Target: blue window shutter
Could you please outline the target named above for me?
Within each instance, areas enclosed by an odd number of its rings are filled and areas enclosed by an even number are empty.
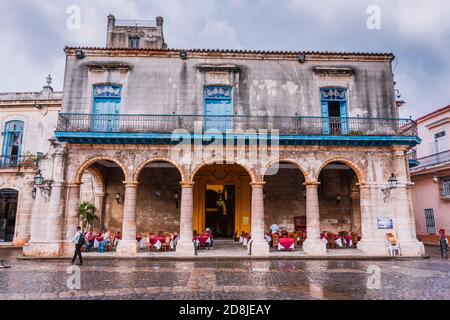
[[[322,101],[321,105],[322,127],[322,133],[325,134],[330,134],[329,116],[328,107],[328,102],[326,101]]]
[[[348,119],[347,102],[345,101],[341,101],[340,104],[341,125],[341,130],[343,134],[348,134]]]

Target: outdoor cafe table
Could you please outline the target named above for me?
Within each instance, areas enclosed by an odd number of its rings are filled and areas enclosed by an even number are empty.
[[[209,236],[195,236],[193,239],[197,246],[202,247],[204,246],[209,242],[210,238]]]
[[[278,250],[283,250],[287,251],[290,250],[294,250],[295,246],[295,242],[293,238],[281,238],[279,239]]]
[[[160,249],[163,243],[165,243],[165,237],[157,237],[153,238],[150,238],[149,240],[151,245],[155,247],[158,251]]]

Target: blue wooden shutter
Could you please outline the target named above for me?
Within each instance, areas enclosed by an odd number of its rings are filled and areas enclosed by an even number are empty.
[[[341,101],[340,104],[340,108],[341,124],[341,128],[342,134],[348,134],[348,117],[347,106],[347,102],[345,101]]]
[[[321,106],[322,110],[321,114],[322,118],[322,133],[325,134],[330,134],[329,116],[328,107],[328,102],[326,101],[322,101]]]

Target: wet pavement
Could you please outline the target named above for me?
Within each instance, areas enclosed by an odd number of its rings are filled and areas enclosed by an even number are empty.
[[[328,299],[450,299],[450,260],[440,260],[437,247],[427,247],[427,252],[432,257],[428,259],[394,261],[310,260],[273,260],[269,261],[233,260],[164,261],[138,260],[87,260],[80,269],[72,268],[68,261],[17,260],[22,251],[4,248],[0,249],[0,260],[4,260],[12,268],[0,270],[0,299],[141,299],[209,300],[222,299],[264,300],[269,299],[291,300]],[[74,289],[78,285],[77,278],[79,270],[80,290]]]

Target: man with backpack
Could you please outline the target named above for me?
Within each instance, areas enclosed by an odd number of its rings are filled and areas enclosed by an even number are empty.
[[[74,264],[77,257],[78,256],[80,261],[80,265],[83,265],[82,257],[81,253],[81,249],[85,243],[85,237],[81,230],[81,227],[77,226],[77,231],[74,237],[71,242],[71,243],[75,243],[75,253],[71,263]]]

